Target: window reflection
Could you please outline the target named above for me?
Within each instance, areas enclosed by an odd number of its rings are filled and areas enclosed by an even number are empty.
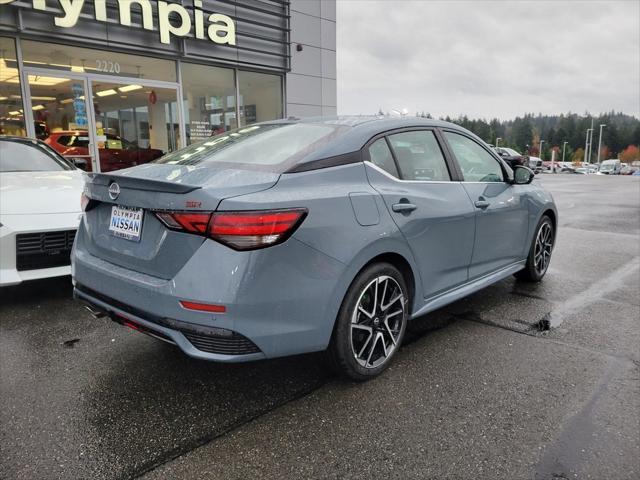
[[[234,73],[232,69],[182,63],[181,67],[182,73],[183,95],[187,141],[187,145],[206,139],[211,136],[236,128],[236,105]]]
[[[26,132],[22,99],[20,88],[20,81],[16,53],[15,43],[14,39],[4,37],[0,37],[0,135],[26,136]]]
[[[238,71],[238,78],[240,97],[240,108],[241,126],[250,125],[257,122],[283,118],[282,78],[277,75],[259,73],[243,71]]]

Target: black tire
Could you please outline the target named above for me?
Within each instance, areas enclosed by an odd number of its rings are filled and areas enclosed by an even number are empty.
[[[365,381],[378,375],[388,367],[403,341],[406,329],[410,300],[404,278],[397,268],[387,263],[377,263],[369,266],[359,273],[348,289],[339,311],[329,347],[327,353],[336,372],[355,381]],[[402,299],[393,301],[400,294]],[[367,347],[373,345],[370,354]],[[383,309],[385,302],[391,302]],[[375,288],[379,289],[376,296]]]
[[[537,225],[531,244],[526,264],[524,269],[516,273],[515,277],[520,280],[531,282],[538,282],[542,280],[548,268],[555,242],[555,231],[553,223],[551,219],[548,215],[543,215]],[[545,250],[542,254],[544,257],[544,265],[541,265],[540,254],[540,248],[536,248],[542,234],[548,241],[543,241]]]

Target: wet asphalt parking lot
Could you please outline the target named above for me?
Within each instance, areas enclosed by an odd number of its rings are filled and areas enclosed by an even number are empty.
[[[240,365],[218,365],[189,359],[174,348],[105,320],[95,320],[71,297],[70,279],[49,280],[0,290],[0,479],[79,479],[410,478],[457,479],[636,479],[640,477],[640,178],[613,176],[543,175],[538,179],[554,194],[560,213],[560,229],[549,272],[542,284],[532,285],[506,280],[418,320],[391,368],[376,380],[356,385],[333,377],[318,354]]]

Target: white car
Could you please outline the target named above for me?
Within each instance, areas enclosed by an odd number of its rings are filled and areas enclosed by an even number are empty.
[[[24,281],[66,275],[70,275],[70,253],[81,216],[81,196],[84,185],[85,173],[76,168],[41,141],[17,137],[0,137],[0,286],[16,285]]]
[[[599,174],[615,175],[619,175],[621,168],[621,164],[620,160],[616,159],[608,159],[610,160],[605,160],[601,162]]]

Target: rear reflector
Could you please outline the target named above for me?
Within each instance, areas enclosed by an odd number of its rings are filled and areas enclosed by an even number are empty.
[[[158,211],[154,212],[158,219],[168,227],[173,230],[205,235],[236,250],[252,250],[275,245],[284,241],[290,236],[305,218],[307,210],[303,208],[279,210],[208,212],[176,212]]]
[[[139,331],[140,331],[140,327],[136,324],[128,320],[123,320],[123,325],[128,327],[134,330]]]
[[[186,309],[206,312],[221,313],[226,313],[226,307],[222,305],[206,304],[194,302],[186,301],[180,301],[181,306]]]

